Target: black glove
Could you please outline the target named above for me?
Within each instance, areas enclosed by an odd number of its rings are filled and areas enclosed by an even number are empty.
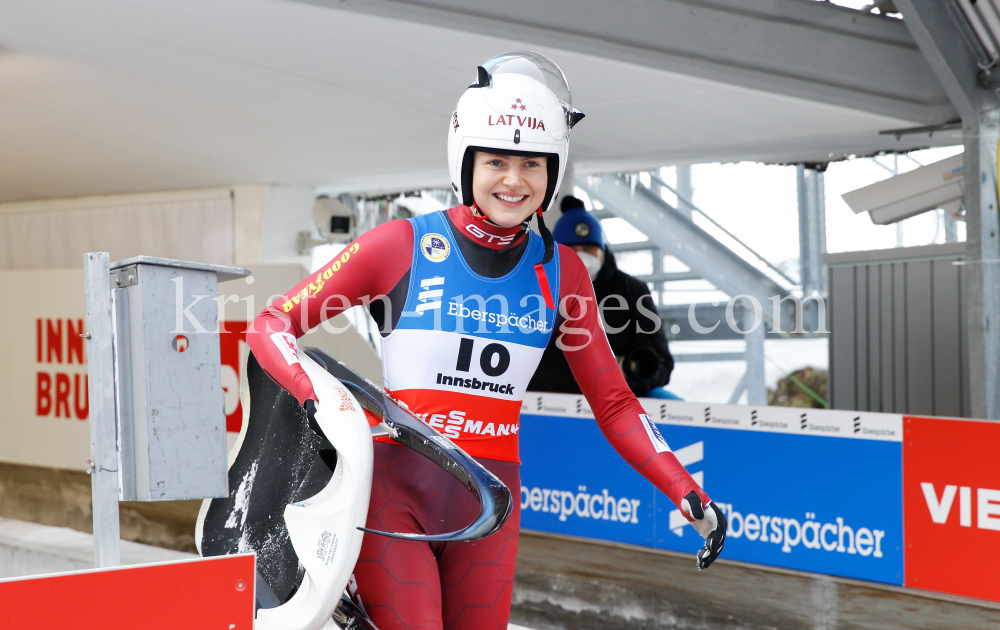
[[[706,569],[717,559],[723,548],[728,527],[728,522],[722,511],[717,508],[712,501],[703,507],[700,498],[696,492],[691,491],[682,500],[681,509],[695,520],[691,523],[695,528],[705,539],[705,547],[698,552],[696,563],[699,570]]]
[[[307,413],[309,427],[313,431],[321,438],[328,441],[326,436],[316,420],[317,401],[308,398],[303,405]]]

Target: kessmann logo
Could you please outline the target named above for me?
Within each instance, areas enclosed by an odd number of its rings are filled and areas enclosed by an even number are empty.
[[[472,436],[498,436],[516,435],[519,431],[519,423],[503,424],[480,420],[476,420],[466,417],[467,411],[453,410],[447,414],[439,413],[432,414],[426,413],[415,415],[430,426],[441,431],[447,438],[468,438]],[[455,449],[454,445],[445,444],[446,440],[442,441],[440,437],[434,439],[447,449]]]
[[[424,236],[421,241],[421,250],[424,256],[429,260],[433,262],[441,262],[445,260],[450,253],[450,243],[444,236],[434,233],[429,233]]]

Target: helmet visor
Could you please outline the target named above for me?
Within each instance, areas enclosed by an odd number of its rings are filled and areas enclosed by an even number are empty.
[[[544,84],[555,96],[567,110],[572,109],[572,98],[571,91],[565,76],[559,67],[547,57],[539,53],[528,51],[517,51],[498,55],[485,62],[482,66],[492,77],[497,74],[508,73],[518,74],[530,77]]]

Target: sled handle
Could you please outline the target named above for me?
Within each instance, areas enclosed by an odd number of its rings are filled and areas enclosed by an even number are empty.
[[[306,347],[305,352],[350,390],[362,406],[382,417],[392,439],[402,445],[412,449],[429,459],[465,485],[479,500],[480,512],[474,521],[461,530],[442,534],[424,534],[387,532],[360,527],[365,532],[399,539],[434,542],[453,542],[477,540],[492,535],[501,529],[512,510],[512,498],[510,490],[501,480],[443,435],[395,403],[376,386],[347,366],[321,349]]]

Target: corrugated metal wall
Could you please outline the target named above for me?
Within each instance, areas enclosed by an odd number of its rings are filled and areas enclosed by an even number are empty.
[[[955,263],[965,256],[965,243],[878,251],[828,255],[825,260],[829,266],[830,350],[830,389],[833,408],[886,412],[968,417],[970,413],[962,287],[963,266]]]

